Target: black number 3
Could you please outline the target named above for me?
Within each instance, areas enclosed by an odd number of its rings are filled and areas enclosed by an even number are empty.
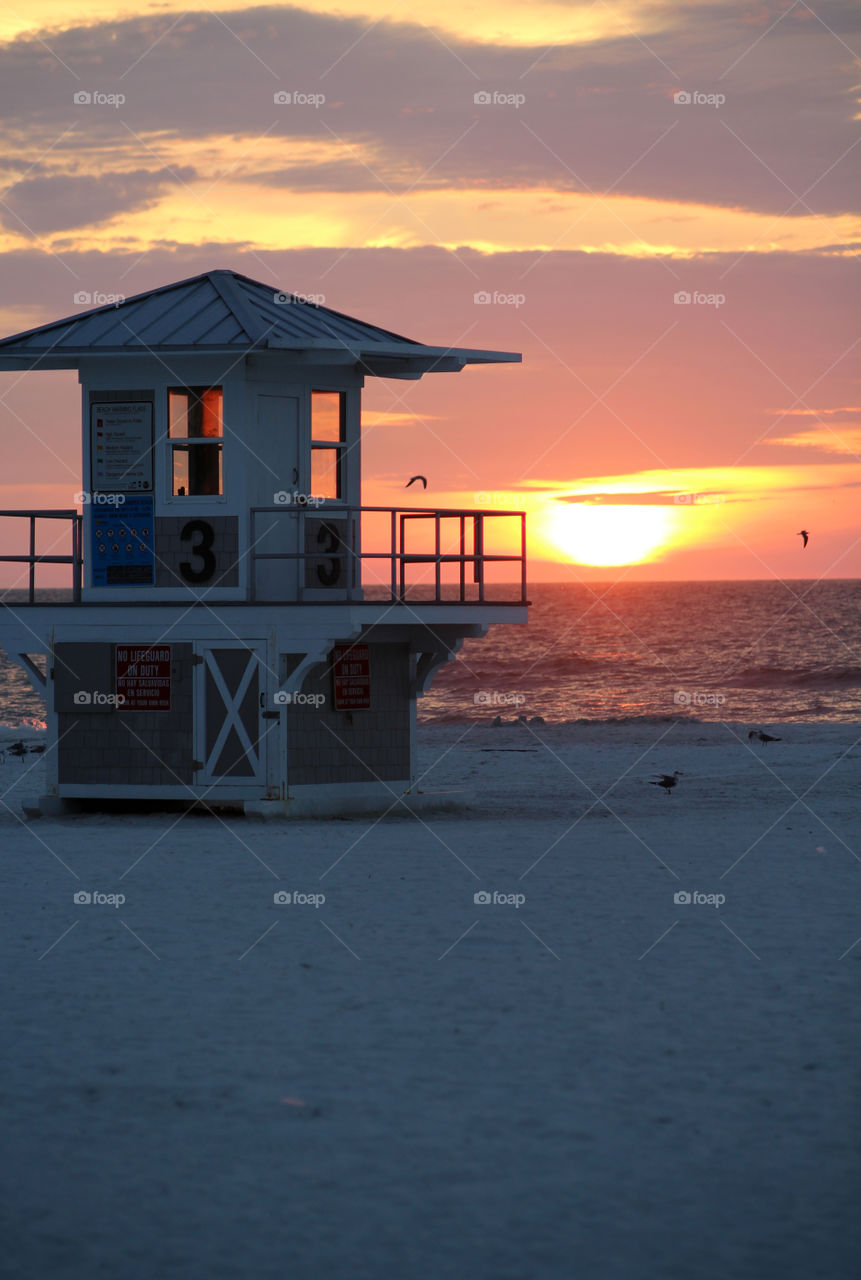
[[[330,523],[322,523],[317,534],[317,542],[325,552],[332,553],[338,552],[342,544],[337,526]],[[326,587],[331,587],[337,584],[341,576],[341,559],[333,558],[328,562],[331,567],[327,568],[322,564],[317,565],[317,575],[321,584]]]
[[[212,578],[216,568],[216,558],[212,551],[215,533],[212,525],[203,520],[194,520],[186,523],[180,534],[181,541],[190,543],[196,534],[200,539],[190,547],[191,555],[202,562],[202,567],[198,569],[193,568],[189,560],[180,562],[179,567],[182,577],[189,583],[203,583]]]

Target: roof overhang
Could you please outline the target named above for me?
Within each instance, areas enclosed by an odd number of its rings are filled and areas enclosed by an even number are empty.
[[[235,345],[182,347],[133,345],[111,348],[57,348],[16,353],[14,349],[0,350],[0,370],[64,370],[77,369],[90,362],[150,357],[167,362],[171,359],[230,358],[231,362],[246,354],[264,355],[268,352],[282,356],[294,356],[297,363],[353,366],[369,376],[418,378],[429,372],[460,372],[466,365],[483,364],[519,363],[523,359],[519,353],[457,348],[433,347],[420,344],[392,346],[375,344],[356,349],[316,341],[302,346],[268,343],[256,346],[239,347]]]

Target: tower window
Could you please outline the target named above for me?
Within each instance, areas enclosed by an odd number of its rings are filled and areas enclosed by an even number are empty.
[[[171,456],[171,491],[174,497],[215,496],[223,494],[222,456],[223,436],[223,396],[221,387],[170,388],[168,395],[169,423],[169,440]]]
[[[346,396],[345,392],[311,391],[311,491],[313,495],[327,499],[336,500],[343,498],[346,429]]]

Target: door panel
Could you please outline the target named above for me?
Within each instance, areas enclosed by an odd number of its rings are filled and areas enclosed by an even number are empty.
[[[194,648],[200,660],[195,667],[195,759],[201,765],[195,780],[204,785],[219,781],[236,782],[266,782],[261,720],[261,693],[264,686],[265,645],[261,642],[224,642],[215,644],[199,643]]]

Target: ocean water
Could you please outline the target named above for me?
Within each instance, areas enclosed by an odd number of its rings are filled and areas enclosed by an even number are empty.
[[[422,721],[439,723],[541,716],[548,722],[681,718],[761,724],[785,721],[849,721],[861,719],[861,580],[822,581],[601,584],[533,584],[528,591],[532,604],[528,626],[495,626],[483,640],[466,640],[457,660],[440,670],[418,709]],[[11,727],[44,724],[44,704],[21,670],[0,653],[0,724]],[[64,599],[65,592],[44,594]]]
[[[849,721],[861,718],[861,580],[828,581],[599,584],[534,584],[528,590],[532,604],[528,626],[494,626],[483,640],[466,640],[456,662],[441,670],[419,706],[422,719],[440,722],[541,715],[547,722],[693,718],[756,724],[786,721]]]

